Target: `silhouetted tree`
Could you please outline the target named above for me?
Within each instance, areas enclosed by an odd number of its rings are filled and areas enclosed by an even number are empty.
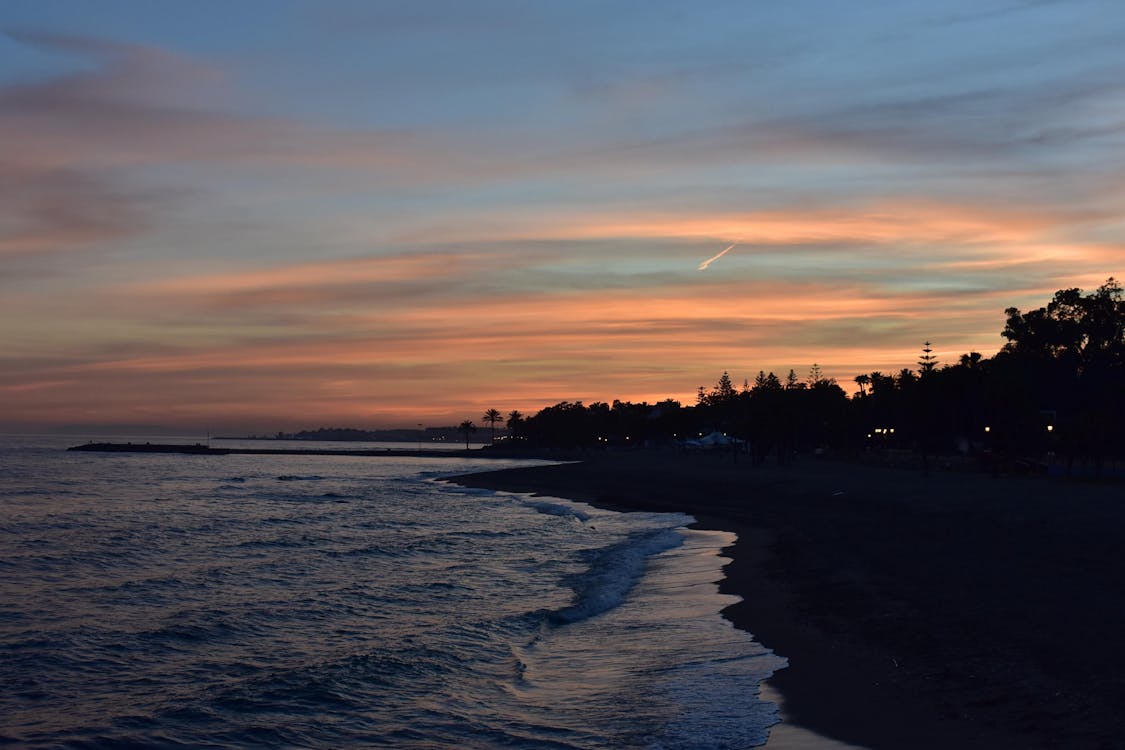
[[[918,363],[920,376],[926,376],[932,373],[935,369],[937,365],[937,357],[932,354],[933,350],[929,341],[925,341],[922,350],[922,354],[919,359]]]
[[[585,428],[588,434],[584,436],[596,445],[604,446],[610,439],[611,435],[615,433],[610,405],[603,402],[593,402],[586,408],[585,419]]]
[[[827,449],[835,445],[840,445],[848,439],[849,431],[849,401],[847,395],[834,379],[822,377],[810,388],[797,392],[796,412],[793,418],[796,426],[796,446],[799,450],[820,449]]]
[[[1015,307],[1006,309],[1007,322],[1002,335],[1009,340],[1004,349],[1008,351],[1029,353],[1061,359],[1080,365],[1107,362],[1125,356],[1125,312],[1120,284],[1112,277],[1092,293],[1083,297],[1080,289],[1074,288],[1057,291],[1048,306],[1023,314]]]
[[[711,395],[713,400],[721,402],[731,402],[737,395],[728,372],[724,371]]]
[[[781,390],[782,386],[780,381],[772,371],[767,375],[765,372],[760,370],[754,381],[754,385],[750,391],[755,392]]]
[[[512,410],[507,416],[506,426],[513,437],[521,437],[524,423],[524,416],[519,410]]]
[[[682,407],[681,402],[671,399],[665,399],[652,406],[649,412],[649,421],[654,439],[665,441],[678,439],[689,434],[694,428],[692,409]]]
[[[874,371],[869,374],[870,386],[869,396],[863,400],[863,423],[861,427],[864,433],[873,433],[877,429],[886,429],[903,424],[901,403],[902,399],[895,378],[890,375],[885,375],[879,371]],[[884,438],[881,444],[885,444]]]
[[[495,425],[503,420],[502,414],[497,409],[488,409],[483,415],[482,420],[490,425],[491,433],[490,442],[494,444],[495,442]]]
[[[739,413],[744,396],[737,391],[728,372],[724,371],[712,389],[707,391],[701,387],[697,399],[695,414],[699,430],[709,432],[715,430],[730,431],[740,422]]]
[[[784,383],[772,372],[761,371],[738,392],[725,371],[713,388],[699,387],[696,404],[686,407],[670,400],[652,406],[619,401],[583,406],[581,402],[561,402],[525,419],[515,411],[509,415],[508,428],[519,426],[530,441],[544,447],[587,447],[597,444],[655,444],[664,439],[717,429],[750,440],[756,462],[775,452],[780,464],[795,452],[816,448],[856,449],[862,446],[913,448],[927,466],[933,455],[1000,456],[991,466],[1040,468],[1048,450],[1101,467],[1104,456],[1121,458],[1125,443],[1125,303],[1120,285],[1112,278],[1089,295],[1077,289],[1060,290],[1045,307],[1025,313],[1009,307],[1003,335],[1008,342],[992,359],[977,352],[966,353],[950,365],[940,366],[929,342],[924,343],[917,373],[906,367],[892,375],[876,371],[853,378],[860,392],[852,399],[814,363],[804,383],[790,370]],[[1044,427],[1049,420],[1055,429],[1049,435]]]
[[[883,374],[879,371],[874,371],[869,374],[869,379],[872,390],[872,396],[878,396],[893,391],[895,387],[895,381],[893,376]]]
[[[1015,307],[1006,309],[1007,321],[1002,334],[1008,341],[996,359],[1010,362],[1023,372],[1026,389],[1037,403],[1039,412],[1053,412],[1056,431],[1052,438],[1067,455],[1068,470],[1076,457],[1091,458],[1099,474],[1106,450],[1119,451],[1122,446],[1120,425],[1125,416],[1125,304],[1120,284],[1111,277],[1095,291],[1085,295],[1077,288],[1059,290],[1045,307],[1023,313]]]
[[[469,441],[470,435],[476,432],[478,428],[475,425],[471,420],[465,420],[460,424],[458,429],[464,436],[467,451],[469,448]]]
[[[745,433],[751,444],[754,462],[759,463],[765,460],[769,453],[776,452],[778,463],[782,463],[789,454],[794,425],[791,419],[787,419],[786,410],[791,401],[785,397],[797,391],[786,391],[781,382],[773,372],[766,373],[760,370],[753,382],[745,415]]]
[[[724,371],[713,388],[709,392],[701,385],[697,395],[697,403],[706,406],[720,406],[731,403],[738,397],[738,393],[735,389],[731,378],[728,372]]]
[[[822,382],[830,382],[834,383],[835,381],[824,376],[819,365],[815,363],[811,365],[809,373],[806,380],[807,387],[812,388]]]
[[[557,447],[568,448],[589,446],[595,442],[596,436],[589,423],[587,410],[581,401],[564,401],[552,406],[547,407],[525,420],[525,433],[533,443],[546,447]]]

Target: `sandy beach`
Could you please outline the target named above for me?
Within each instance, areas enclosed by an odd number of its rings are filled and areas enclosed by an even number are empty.
[[[693,514],[699,527],[724,529],[738,534],[721,588],[743,599],[723,614],[790,662],[766,686],[782,697],[787,726],[768,747],[779,749],[816,746],[801,730],[872,750],[975,748],[1117,748],[1125,739],[1125,566],[1120,553],[1125,531],[1125,486],[955,472],[921,472],[807,458],[782,467],[733,461],[731,456],[688,455],[668,450],[561,456],[578,462],[465,475],[453,481],[468,486],[570,498],[624,510],[667,510]]]

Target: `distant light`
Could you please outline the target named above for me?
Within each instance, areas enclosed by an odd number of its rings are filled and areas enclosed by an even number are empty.
[[[868,439],[872,438],[872,434],[870,433],[868,433],[867,436]]]
[[[1048,432],[1052,432],[1054,428],[1053,425],[1048,424],[1046,427],[1046,428]]]
[[[890,428],[889,432],[892,434],[896,431],[895,430],[894,428]]]
[[[987,433],[989,433],[991,428],[989,427],[991,426],[985,426],[984,428],[984,432]]]

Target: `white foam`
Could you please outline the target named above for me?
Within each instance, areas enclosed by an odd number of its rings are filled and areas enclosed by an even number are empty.
[[[529,499],[526,504],[537,511],[544,514],[563,517],[571,517],[583,522],[588,521],[591,517],[589,513],[582,510],[572,504],[565,504],[561,502]]]
[[[559,615],[574,615],[564,626],[543,631],[537,640],[518,651],[520,679],[513,689],[525,705],[550,711],[564,728],[595,724],[607,746],[647,747],[654,750],[739,749],[762,745],[779,716],[776,705],[759,699],[760,682],[786,663],[722,617],[719,611],[737,598],[719,593],[716,584],[724,559],[717,554],[735,538],[727,533],[667,528],[603,553],[589,575],[599,586]]]
[[[644,572],[647,559],[651,556],[680,545],[683,539],[682,535],[673,529],[664,529],[635,536],[598,552],[587,573],[577,582],[575,603],[553,614],[550,620],[556,624],[580,621],[606,612],[622,604],[629,592]]]

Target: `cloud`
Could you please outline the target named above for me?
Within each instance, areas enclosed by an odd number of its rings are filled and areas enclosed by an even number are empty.
[[[0,163],[0,219],[3,229],[0,239],[0,255],[8,255],[43,252],[61,248],[75,248],[126,237],[141,231],[146,221],[137,205],[142,202],[92,175],[65,169],[39,170],[6,166]]]
[[[402,132],[346,131],[316,128],[289,120],[236,114],[217,85],[222,73],[209,66],[147,46],[21,32],[13,38],[47,50],[73,52],[90,56],[96,68],[32,84],[14,85],[0,91],[0,136],[5,136],[2,161],[42,168],[79,165],[97,167],[205,161],[316,165],[358,169],[385,168],[405,173],[431,163],[422,147],[412,147],[412,135]]]
[[[737,244],[758,245],[819,245],[833,243],[893,244],[898,243],[995,243],[1024,242],[1071,220],[1096,218],[1088,212],[1073,215],[1063,210],[1056,214],[1036,208],[1022,209],[948,202],[929,199],[885,198],[842,205],[807,204],[776,210],[715,211],[684,209],[668,205],[650,211],[628,210],[616,205],[603,210],[593,207],[570,212],[564,210],[507,212],[493,217],[486,216],[433,223],[425,229],[398,236],[396,240],[428,243],[455,240],[463,242],[506,242],[546,240],[645,239],[713,239],[734,236],[744,238]]]
[[[43,253],[84,249],[100,242],[137,237],[150,226],[151,195],[176,191],[141,175],[156,168],[181,165],[227,171],[240,164],[244,169],[292,167],[338,170],[395,180],[402,185],[457,171],[456,160],[437,143],[423,143],[413,134],[401,131],[361,131],[314,127],[292,120],[237,114],[222,89],[223,74],[217,69],[156,48],[77,37],[25,32],[8,32],[9,38],[54,55],[67,54],[93,64],[93,68],[34,82],[0,88],[0,252]]]

